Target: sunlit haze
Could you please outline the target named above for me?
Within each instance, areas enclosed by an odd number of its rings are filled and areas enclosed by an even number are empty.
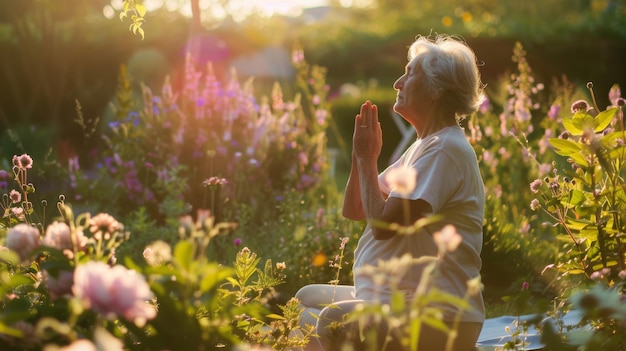
[[[200,6],[203,11],[208,11],[213,18],[224,18],[228,13],[236,20],[242,20],[252,14],[264,16],[269,16],[277,14],[292,16],[297,16],[301,14],[303,9],[308,8],[328,5],[328,0],[232,0],[226,1],[204,0],[200,0]],[[182,0],[145,0],[144,4],[149,11],[164,7],[171,11],[178,11],[187,16],[191,16],[191,10],[190,1]],[[110,5],[107,5],[103,10],[104,15],[108,18],[113,18],[123,5],[123,0],[112,0]],[[225,3],[223,7],[221,3]]]

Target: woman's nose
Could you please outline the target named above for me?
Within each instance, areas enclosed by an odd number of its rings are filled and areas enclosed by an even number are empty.
[[[401,89],[402,85],[402,78],[398,78],[394,83],[393,85],[394,89],[399,90]]]

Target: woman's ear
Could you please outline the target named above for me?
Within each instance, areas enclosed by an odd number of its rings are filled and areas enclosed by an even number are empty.
[[[431,98],[433,101],[436,100],[440,99],[443,95],[444,91],[442,88],[435,88],[431,94]]]

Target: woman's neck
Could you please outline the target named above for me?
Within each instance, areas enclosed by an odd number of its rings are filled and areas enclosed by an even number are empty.
[[[431,115],[430,118],[423,119],[425,123],[419,124],[415,124],[414,126],[416,133],[419,138],[423,138],[447,127],[458,125],[456,119],[452,119],[448,117],[444,118],[440,115]]]

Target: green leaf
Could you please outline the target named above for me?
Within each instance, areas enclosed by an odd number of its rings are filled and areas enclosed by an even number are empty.
[[[608,109],[598,114],[594,120],[594,126],[595,124],[594,132],[598,133],[599,132],[603,131],[611,122],[615,116],[615,115],[617,111],[617,107],[613,107],[615,108]]]
[[[306,227],[302,225],[300,225],[296,227],[294,231],[294,240],[297,242],[303,240],[306,235]]]
[[[575,189],[574,189],[569,192],[569,197],[566,202],[564,197],[563,199],[562,204],[562,205],[567,208],[572,208],[579,205],[585,201],[585,197],[583,192],[579,190]]]
[[[556,150],[560,155],[564,156],[568,156],[571,154],[580,152],[582,150],[582,146],[577,143],[567,139],[555,138],[549,138],[549,142]]]
[[[277,314],[271,313],[273,314],[268,314],[266,317],[278,320],[285,320],[285,318],[284,317]]]
[[[399,313],[405,310],[406,310],[406,299],[405,294],[404,294],[400,292],[395,292],[392,296],[390,303],[391,309],[393,313]]]
[[[12,265],[18,265],[20,261],[19,255],[16,252],[8,250],[0,250],[0,261],[8,263]]]
[[[577,231],[581,230],[589,226],[595,225],[591,222],[587,220],[582,219],[582,220],[569,219],[567,223],[567,227],[572,230]]]
[[[200,283],[200,292],[207,292],[214,288],[217,284],[226,279],[230,277],[231,269],[221,268],[218,264],[214,263],[204,267],[203,271],[205,275]]]
[[[563,121],[563,125],[569,133],[575,136],[579,136],[583,134],[586,129],[594,129],[595,126],[594,117],[584,112],[577,112],[570,118],[565,118]]]
[[[193,244],[187,241],[181,241],[175,246],[174,253],[174,257],[176,261],[184,270],[188,271],[190,270],[193,259],[194,248]]]
[[[554,148],[556,153],[560,155],[572,158],[577,164],[583,167],[588,167],[589,163],[581,152],[583,147],[578,143],[567,139],[555,138],[550,138],[549,142]]]
[[[238,281],[234,278],[229,276],[230,277],[226,277],[226,281],[227,279],[231,284],[234,287],[239,287],[240,285]]]

